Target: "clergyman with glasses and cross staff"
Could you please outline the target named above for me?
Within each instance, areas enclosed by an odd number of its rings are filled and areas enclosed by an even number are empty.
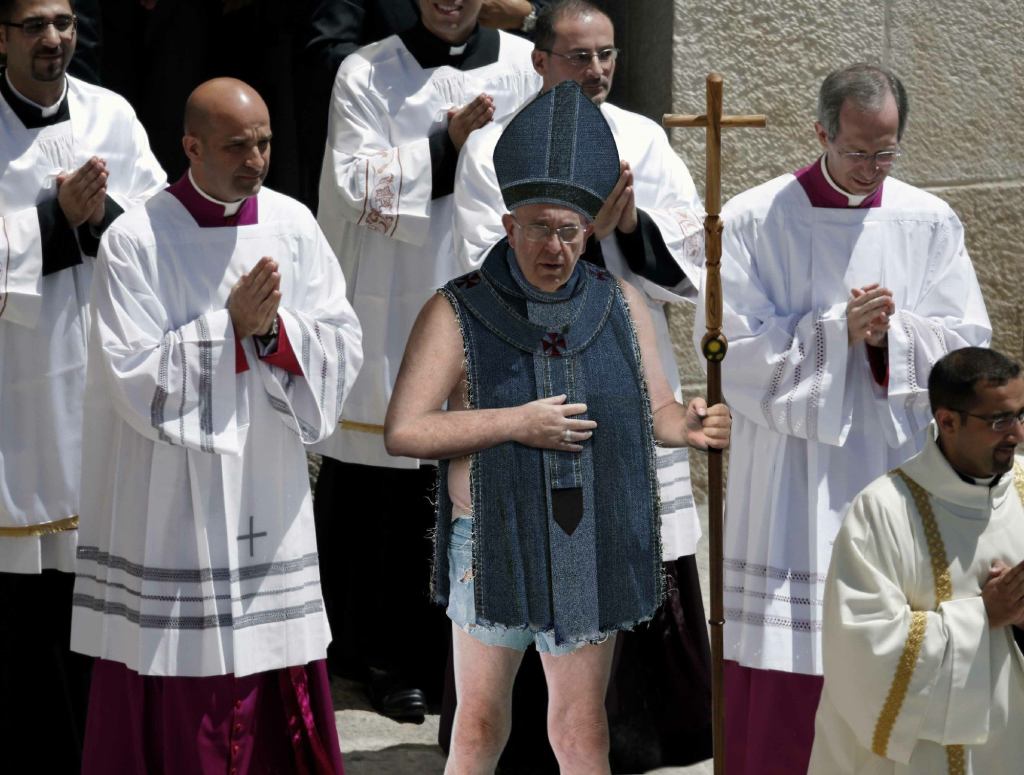
[[[724,669],[726,757],[730,775],[788,774],[806,771],[822,679],[821,637],[823,588],[833,542],[848,504],[863,487],[920,450],[931,417],[926,386],[931,366],[947,352],[970,345],[988,345],[991,329],[959,219],[946,202],[890,175],[899,160],[909,107],[905,89],[897,77],[882,67],[857,63],[828,74],[819,91],[816,132],[824,153],[809,165],[735,196],[723,209],[723,331],[729,342],[729,357],[722,368],[722,392],[736,417],[726,498]],[[694,329],[698,337],[705,331],[704,304],[700,301]]]

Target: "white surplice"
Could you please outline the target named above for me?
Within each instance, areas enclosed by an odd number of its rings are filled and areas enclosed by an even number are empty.
[[[416,468],[419,460],[388,456],[383,446],[383,421],[408,337],[418,312],[438,287],[459,274],[451,232],[452,195],[432,198],[433,179],[429,135],[447,131],[447,112],[486,92],[494,99],[496,121],[512,113],[539,89],[540,81],[530,62],[531,43],[502,31],[497,62],[463,71],[447,65],[424,69],[397,35],[366,47],[345,58],[337,74],[332,97],[326,152],[321,177],[318,219],[340,260],[349,285],[349,297],[364,327],[366,360],[346,407],[341,428],[316,450],[342,461],[382,467]]]
[[[643,291],[655,330],[663,370],[677,398],[681,398],[680,381],[664,305],[671,302],[694,301],[704,259],[703,228],[704,212],[688,169],[670,145],[663,129],[646,117],[604,102],[600,108],[614,135],[620,158],[629,162],[634,178],[635,203],[654,221],[668,250],[687,277],[677,288],[666,288],[632,272],[613,233],[600,242],[607,269]],[[493,164],[493,151],[504,126],[495,123],[473,133],[460,154],[455,186],[454,224],[461,274],[480,268],[488,250],[506,234],[500,218],[506,212]],[[670,560],[695,553],[701,530],[691,488],[687,449],[658,449],[658,473],[661,501],[663,559]]]
[[[126,100],[108,90],[67,77],[68,120],[36,128],[27,128],[4,98],[0,97],[0,281],[0,454],[0,572],[38,573],[47,567],[73,573],[78,530],[56,529],[79,515],[82,403],[85,380],[88,297],[94,259],[79,255],[65,269],[43,276],[43,241],[36,206],[57,196],[57,175],[71,173],[95,155],[107,161],[107,195],[125,209],[146,200],[166,184],[166,177],[150,150],[146,134]]]
[[[919,450],[930,415],[926,387],[931,365],[947,352],[968,345],[987,346],[991,330],[977,280],[964,245],[962,226],[950,207],[935,196],[890,177],[885,180],[881,206],[861,209],[814,207],[793,175],[784,175],[733,198],[724,209],[723,262],[724,331],[730,343],[722,374],[724,395],[733,413],[725,529],[725,657],[747,667],[820,675],[821,596],[833,542],[846,507],[860,489]],[[852,288],[878,282],[892,291],[896,309],[888,332],[888,387],[873,380],[864,344],[848,345],[845,309]],[[699,301],[694,340],[705,330],[704,300]]]
[[[896,473],[875,480],[854,500],[837,537],[826,586],[823,642],[825,675],[810,769],[812,775],[954,775],[1018,775],[1024,768],[1024,659],[1009,626],[991,629],[980,592],[996,559],[1012,566],[1024,559],[1024,460],[994,486],[969,484],[960,479],[930,436],[923,451],[900,468],[927,493],[938,535],[930,534],[908,486]],[[945,594],[933,571],[933,553],[937,548],[944,554],[950,592]],[[962,770],[948,765],[962,756]]]
[[[104,234],[94,280],[83,467],[82,522],[71,646],[78,651],[122,663],[140,674],[170,676],[243,675],[323,659],[330,636],[322,599],[304,444],[320,441],[332,431],[361,362],[360,327],[345,296],[345,282],[335,258],[309,210],[293,200],[265,188],[258,194],[258,224],[201,229],[179,200],[167,191],[124,215]],[[236,340],[226,304],[231,287],[265,255],[278,262],[282,297],[279,316],[302,373],[297,375],[259,359],[250,336],[242,341],[249,369],[236,374]]]

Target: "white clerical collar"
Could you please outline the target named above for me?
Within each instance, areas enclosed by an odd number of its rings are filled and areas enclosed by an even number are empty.
[[[224,217],[230,217],[236,214],[245,200],[243,199],[231,203],[222,201],[211,196],[204,192],[194,179],[190,168],[187,173],[190,182],[200,196],[211,202],[224,207]]]
[[[453,57],[462,55],[465,51],[468,44],[468,40],[462,44],[458,46],[454,46],[450,47],[449,51],[449,55]]]
[[[843,189],[834,182],[828,171],[826,163],[826,155],[823,154],[820,161],[821,169],[826,180],[831,187],[843,196],[847,197],[849,206],[853,207],[857,207],[871,194],[859,195],[853,195]]]
[[[65,78],[61,95],[51,106],[44,106],[39,104],[20,93],[10,80],[8,71],[5,71],[5,77],[8,85],[14,95],[27,104],[31,105],[40,111],[42,118],[49,118],[57,113],[67,93],[67,79]]]

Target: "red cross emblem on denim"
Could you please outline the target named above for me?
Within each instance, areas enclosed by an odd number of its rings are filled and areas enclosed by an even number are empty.
[[[567,347],[565,336],[557,332],[548,332],[541,340],[543,354],[549,357],[561,357],[564,351]]]
[[[455,280],[455,283],[458,288],[465,289],[472,288],[480,282],[480,272],[473,272]]]

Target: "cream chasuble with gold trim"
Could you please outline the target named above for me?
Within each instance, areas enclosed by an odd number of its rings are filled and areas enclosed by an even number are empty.
[[[906,773],[965,775],[1006,775],[1021,773],[1024,751],[1020,722],[1024,710],[1024,659],[1009,627],[991,630],[980,592],[996,559],[1012,566],[1024,559],[1024,460],[992,487],[964,483],[949,465],[930,434],[924,450],[899,469],[875,481],[854,500],[836,540],[825,593],[823,647],[825,682],[816,722],[816,735],[809,773],[816,775]]]

